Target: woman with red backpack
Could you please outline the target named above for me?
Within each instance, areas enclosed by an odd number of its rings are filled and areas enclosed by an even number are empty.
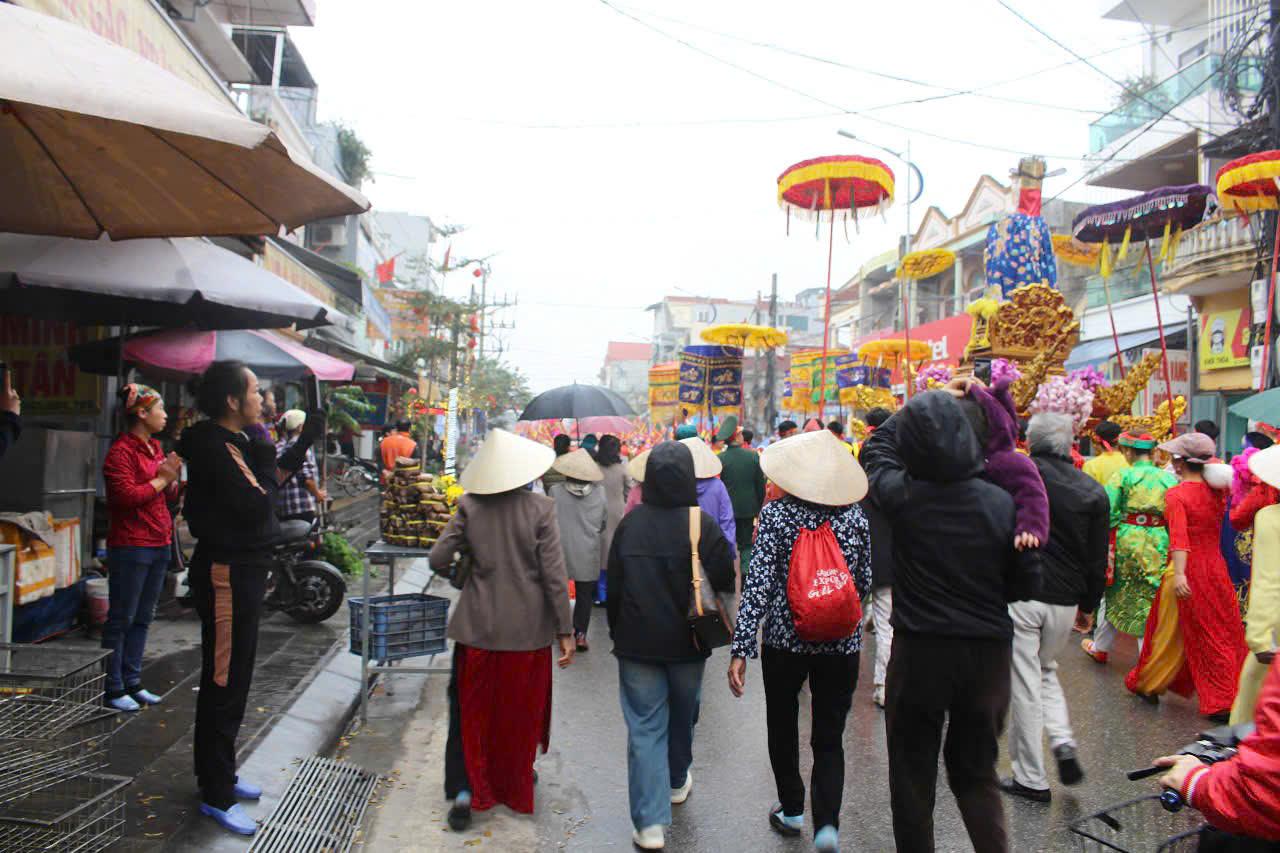
[[[798,693],[807,679],[812,696],[812,763],[811,794],[816,849],[829,853],[838,850],[838,821],[844,782],[843,734],[857,680],[861,642],[861,600],[872,584],[869,524],[857,502],[867,494],[867,478],[847,446],[825,429],[790,438],[766,448],[760,462],[765,475],[787,494],[763,507],[750,568],[739,607],[727,678],[735,697],[744,694],[747,657],[757,657],[757,632],[763,623],[762,676],[766,701],[769,754],[780,802],[769,812],[769,824],[782,835],[798,836],[803,830],[804,790],[798,755]]]

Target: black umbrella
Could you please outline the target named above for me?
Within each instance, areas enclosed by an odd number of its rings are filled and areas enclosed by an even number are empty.
[[[571,418],[576,419],[594,416],[613,415],[632,418],[636,414],[621,396],[605,387],[573,384],[552,389],[538,395],[526,406],[519,419],[525,421]]]

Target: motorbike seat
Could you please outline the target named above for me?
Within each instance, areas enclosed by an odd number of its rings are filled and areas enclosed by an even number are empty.
[[[279,540],[279,544],[289,544],[305,538],[310,535],[312,528],[312,524],[306,521],[295,519],[280,522],[281,532]]]

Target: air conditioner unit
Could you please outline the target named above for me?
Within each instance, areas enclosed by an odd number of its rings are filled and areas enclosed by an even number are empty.
[[[324,224],[311,226],[311,239],[313,246],[318,248],[325,247],[339,247],[347,245],[347,228],[345,224]]]

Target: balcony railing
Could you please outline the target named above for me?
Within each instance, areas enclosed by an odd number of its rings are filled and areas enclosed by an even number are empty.
[[[1237,215],[1229,215],[1210,221],[1183,233],[1178,243],[1175,260],[1164,269],[1165,277],[1195,272],[1196,268],[1220,261],[1227,256],[1246,250],[1250,255],[1255,245],[1253,231],[1245,219]],[[1260,218],[1255,218],[1254,229],[1259,227]]]
[[[1192,96],[1222,89],[1222,80],[1219,74],[1222,64],[1222,56],[1207,54],[1143,93],[1141,98],[1133,99],[1090,124],[1090,153],[1095,154],[1132,131],[1162,116],[1167,109],[1181,103]],[[1257,92],[1261,84],[1260,68],[1255,66],[1238,81],[1242,91]]]

